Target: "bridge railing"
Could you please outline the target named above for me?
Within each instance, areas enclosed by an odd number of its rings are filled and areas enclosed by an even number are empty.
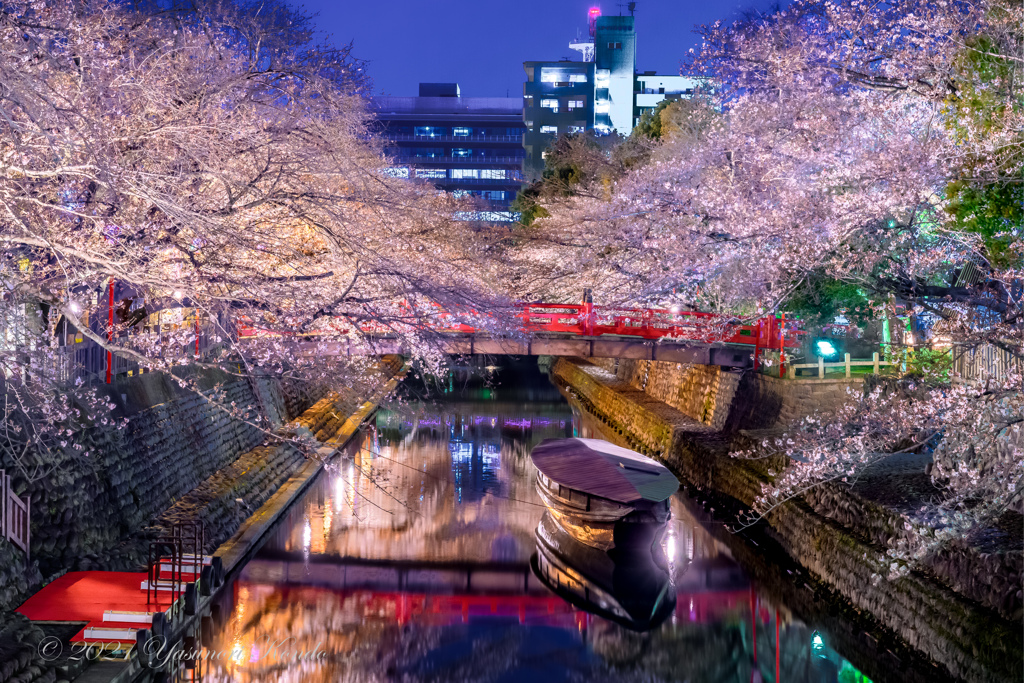
[[[589,336],[614,335],[636,337],[652,340],[663,338],[706,342],[719,342],[757,346],[764,348],[799,347],[798,336],[804,333],[795,329],[791,320],[789,338],[785,334],[784,321],[773,316],[767,316],[750,324],[720,314],[694,311],[675,311],[667,309],[636,309],[595,306],[591,304],[531,304],[523,304],[523,312],[519,314],[527,332],[557,332]]]
[[[790,330],[786,332],[786,321],[769,315],[749,324],[721,314],[692,311],[675,311],[667,309],[637,309],[595,306],[591,304],[523,303],[514,315],[520,321],[519,330],[528,334],[551,333],[591,337],[607,335],[634,337],[649,340],[684,340],[708,343],[717,342],[748,345],[760,349],[796,348],[800,345],[798,337],[802,332],[794,329],[792,321],[788,322]],[[439,311],[429,324],[436,333],[476,334],[479,330],[458,320],[447,312]],[[260,329],[242,320],[238,325],[239,337],[291,336],[295,333]],[[328,325],[311,335],[347,334],[354,328],[350,323]],[[358,326],[362,333],[380,335],[393,330],[377,324],[365,323]]]

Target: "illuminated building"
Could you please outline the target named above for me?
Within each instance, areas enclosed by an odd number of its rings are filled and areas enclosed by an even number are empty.
[[[420,83],[419,97],[375,97],[371,103],[381,134],[386,141],[386,153],[396,162],[389,172],[399,177],[425,179],[442,189],[457,195],[474,197],[480,200],[480,213],[472,218],[500,221],[514,219],[508,208],[521,187],[523,158],[522,137],[524,130],[521,101],[517,98],[481,98],[463,97],[457,83]]]
[[[589,39],[576,39],[568,47],[581,53],[582,61],[524,61],[527,80],[524,86],[523,119],[526,129],[524,137],[525,160],[524,171],[529,180],[539,178],[544,166],[544,152],[558,135],[591,131],[605,135],[615,133],[628,136],[644,112],[655,108],[661,100],[692,96],[698,79],[675,75],[657,75],[653,72],[636,73],[636,36],[633,16],[600,16],[600,10],[593,8],[588,13]]]

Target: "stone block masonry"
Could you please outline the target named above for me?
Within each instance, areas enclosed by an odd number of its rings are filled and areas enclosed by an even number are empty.
[[[275,441],[271,434],[288,419],[294,419],[327,396],[327,388],[268,379],[254,379],[220,374],[196,378],[203,393],[185,392],[170,378],[154,372],[111,387],[110,398],[130,423],[122,430],[89,429],[72,437],[91,451],[89,459],[68,457],[47,476],[35,482],[15,479],[15,490],[32,498],[32,542],[30,563],[5,540],[0,540],[0,612],[14,608],[39,586],[67,571],[92,569],[137,570],[145,563],[146,539],[175,517],[196,513],[210,524],[211,542],[225,538],[284,481],[304,456],[291,446]],[[390,357],[383,367],[332,398],[305,418],[304,426],[316,435],[336,419],[325,412],[346,416],[351,403],[360,401],[361,392],[397,370],[400,359]],[[237,421],[208,398],[216,386],[219,399],[261,415],[262,423]],[[12,473],[11,463],[0,463]]]
[[[211,552],[232,535],[245,520],[307,462],[307,456],[290,442],[273,439],[269,439],[217,471],[182,497],[160,515],[153,530],[154,536],[167,535],[174,523],[195,520],[204,521],[206,536],[206,552]],[[304,412],[283,431],[307,431],[322,443],[330,440],[346,423],[348,416],[355,413],[365,397],[332,392]]]
[[[784,427],[817,411],[835,408],[848,399],[850,391],[859,392],[863,390],[863,379],[812,379],[788,380],[755,373],[744,373],[707,365],[692,365],[659,361],[620,359],[591,359],[593,364],[604,369],[620,380],[700,422],[717,430],[764,429]]]
[[[594,359],[594,363],[613,374],[620,380],[681,412],[689,417],[715,429],[721,429],[725,426],[731,404],[741,376],[738,372],[731,372],[717,366],[695,365],[657,361],[622,359]]]
[[[815,379],[783,379],[763,374],[748,372],[741,377],[733,396],[732,405],[728,408],[729,416],[725,425],[726,430],[783,428],[818,411],[827,411],[836,409],[851,398],[851,394],[861,394],[864,389],[864,380],[859,378]]]
[[[824,582],[832,586],[856,607],[869,612],[881,623],[957,677],[969,681],[1019,681],[1024,675],[1024,648],[1020,624],[1001,618],[991,609],[969,600],[929,575],[917,573],[891,583],[883,578],[888,573],[885,549],[870,538],[823,515],[802,501],[785,505],[769,517],[770,533],[785,551]],[[766,477],[764,464],[730,458],[731,437],[638,390],[612,372],[579,359],[557,359],[552,368],[553,379],[579,401],[582,407],[609,426],[633,448],[664,460],[681,478],[737,507],[750,507]],[[828,391],[838,397],[838,390],[829,386]]]

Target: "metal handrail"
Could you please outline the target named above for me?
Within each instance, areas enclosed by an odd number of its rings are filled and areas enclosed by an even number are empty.
[[[396,134],[389,135],[385,133],[382,139],[393,141],[413,141],[428,142],[432,141],[445,142],[522,142],[522,135],[504,135],[488,136],[484,135],[456,136],[447,135],[443,136],[410,135]]]
[[[420,163],[464,163],[487,164],[522,164],[526,158],[521,156],[499,157],[473,156],[467,157],[443,156],[437,157],[397,156],[393,160],[398,163],[403,163],[413,165]]]
[[[472,184],[521,184],[525,182],[521,176],[516,178],[494,179],[470,178],[439,178],[435,179],[423,178],[423,180],[431,180],[437,183],[443,182],[446,184],[459,184],[463,183]]]

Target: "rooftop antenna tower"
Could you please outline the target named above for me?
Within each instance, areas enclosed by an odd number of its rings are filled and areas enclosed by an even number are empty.
[[[582,61],[587,62],[593,62],[595,57],[595,47],[596,25],[597,18],[601,16],[601,10],[597,7],[591,7],[588,12],[588,18],[589,38],[582,41],[579,37],[569,45],[570,49],[578,51],[582,53]]]

